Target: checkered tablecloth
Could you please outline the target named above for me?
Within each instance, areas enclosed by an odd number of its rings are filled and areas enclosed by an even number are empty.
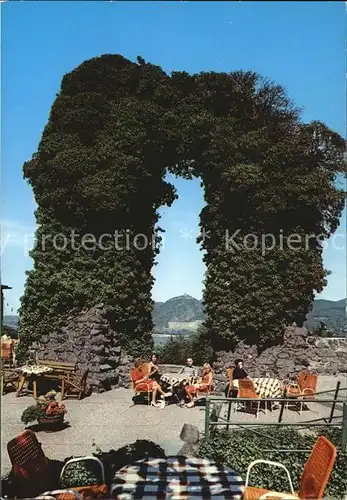
[[[280,380],[275,378],[270,378],[253,378],[252,380],[254,384],[256,393],[262,398],[280,398],[283,392],[282,389],[282,385]]]
[[[124,467],[116,473],[111,488],[111,497],[121,500],[144,499],[189,499],[193,498],[200,499],[238,499],[242,498],[244,487],[244,481],[236,471],[228,468],[220,468],[213,462],[206,459],[179,457],[175,456],[164,458],[151,458],[140,460],[131,465]]]
[[[192,381],[197,379],[199,377],[193,377],[187,374],[163,373],[161,377],[161,381],[165,382],[171,386],[173,387],[177,387],[182,384],[185,384]]]

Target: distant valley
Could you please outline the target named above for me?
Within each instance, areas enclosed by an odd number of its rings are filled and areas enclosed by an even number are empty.
[[[168,335],[181,333],[185,334],[196,331],[204,319],[202,302],[189,295],[185,294],[170,299],[165,302],[156,302],[154,307],[153,316],[153,320],[155,325],[154,334]],[[320,327],[322,323],[332,332],[336,335],[345,336],[347,331],[346,308],[346,299],[336,301],[332,301],[321,299],[315,299],[312,311],[307,316],[306,326],[311,329],[316,329]],[[18,324],[18,316],[10,315],[4,315],[4,324],[13,328],[17,328]]]

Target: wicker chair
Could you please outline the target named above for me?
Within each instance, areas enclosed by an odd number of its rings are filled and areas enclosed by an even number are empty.
[[[318,378],[317,374],[312,374],[305,372],[299,372],[297,383],[292,382],[286,385],[287,397],[299,398],[301,399],[299,412],[301,415],[302,411],[305,398],[306,399],[315,399],[316,389]],[[287,403],[286,405],[287,409],[290,403]]]
[[[132,387],[136,397],[142,394],[143,395],[147,395],[148,401],[148,405],[150,405],[151,401],[151,397],[152,389],[151,384],[147,384],[146,382],[143,382],[143,384],[146,384],[146,390],[139,390],[136,386],[135,381],[135,377],[134,377],[136,370],[134,369],[130,371],[130,376],[132,383]],[[148,373],[144,373],[144,375],[146,374]]]
[[[1,359],[5,366],[12,367],[13,363],[14,351],[14,345],[12,340],[1,340]]]
[[[240,379],[238,382],[239,387],[238,396],[240,398],[244,398],[257,399],[256,403],[257,407],[256,414],[256,418],[258,418],[260,409],[261,401],[260,397],[256,393],[254,385],[252,381],[253,380],[244,379]],[[252,400],[251,404],[255,403]],[[265,413],[267,413],[266,408],[265,409]],[[237,405],[236,407],[236,413],[237,411]]]
[[[149,363],[144,363],[141,365],[141,369],[144,375],[149,375],[151,371],[151,364]]]
[[[228,379],[229,384],[226,396],[227,397],[229,398],[230,397],[230,393],[234,390],[233,387],[233,378],[234,368],[228,368],[226,371]]]
[[[34,497],[40,494],[44,489],[48,490],[51,486],[51,479],[49,471],[48,461],[43,452],[41,446],[36,437],[35,433],[29,430],[26,430],[7,443],[7,448],[13,471],[15,489],[18,496],[26,498]]]
[[[319,500],[323,498],[325,489],[331,474],[332,469],[336,459],[336,448],[329,440],[322,436],[319,436],[305,465],[301,479],[299,492],[295,494],[289,471],[285,466],[277,462],[271,462],[264,460],[255,460],[249,466],[247,472],[245,485],[244,500],[258,500],[271,497],[271,499],[282,498],[288,499],[292,498],[301,499],[314,499]],[[265,489],[254,487],[248,487],[250,472],[253,466],[261,463],[284,469],[286,471],[291,492],[290,494],[273,492]]]
[[[197,388],[195,393],[195,397],[200,400],[206,399],[209,395],[211,395],[214,389],[213,380],[213,375],[212,373],[211,383],[203,388]]]

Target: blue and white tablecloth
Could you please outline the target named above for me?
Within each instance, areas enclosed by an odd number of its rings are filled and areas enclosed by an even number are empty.
[[[242,499],[244,487],[244,481],[237,472],[229,468],[222,468],[207,459],[174,456],[163,458],[151,458],[140,460],[131,465],[124,467],[115,474],[110,493],[111,497],[121,500],[144,499],[202,499]]]

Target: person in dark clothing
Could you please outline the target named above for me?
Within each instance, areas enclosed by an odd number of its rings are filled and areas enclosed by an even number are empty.
[[[235,366],[233,374],[233,380],[237,380],[244,379],[248,378],[248,375],[246,371],[244,370],[243,365],[243,360],[241,359],[237,359],[235,362]]]
[[[235,361],[235,365],[233,373],[233,378],[232,376],[233,381],[250,378],[249,377],[246,371],[244,370],[243,365],[243,360],[241,359],[236,359]],[[230,395],[232,398],[236,398],[238,393],[238,383],[237,383],[233,385],[233,390],[232,390]],[[226,397],[229,391],[229,385],[228,385],[225,390]]]
[[[160,383],[161,376],[160,369],[158,363],[158,357],[156,353],[153,353],[151,357],[150,365],[151,369],[149,377],[153,380],[154,380],[158,383]]]

